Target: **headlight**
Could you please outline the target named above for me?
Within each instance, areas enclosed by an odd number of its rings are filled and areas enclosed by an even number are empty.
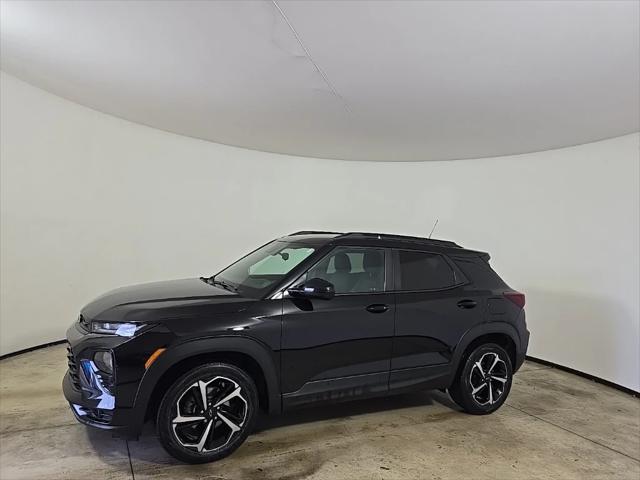
[[[101,371],[106,373],[110,375],[113,373],[113,357],[110,351],[100,351],[94,354],[94,361],[96,365]]]
[[[95,333],[117,335],[125,337],[132,337],[136,332],[145,325],[140,324],[117,322],[109,322],[93,321],[91,324],[91,332]]]

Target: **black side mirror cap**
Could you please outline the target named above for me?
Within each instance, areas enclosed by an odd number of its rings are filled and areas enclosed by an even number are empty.
[[[303,284],[289,289],[287,291],[290,296],[294,298],[312,298],[328,300],[332,299],[335,295],[335,288],[333,284],[321,278],[314,278],[309,280]]]

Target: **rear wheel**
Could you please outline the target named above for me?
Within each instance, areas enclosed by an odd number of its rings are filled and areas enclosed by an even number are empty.
[[[177,459],[190,463],[203,463],[218,460],[230,454],[242,444],[250,432],[255,421],[258,404],[257,390],[253,381],[244,371],[235,366],[221,363],[203,365],[192,370],[177,380],[166,393],[159,407],[156,425],[159,439],[166,451]]]
[[[506,351],[497,344],[490,343],[479,346],[468,355],[458,376],[449,390],[450,395],[455,402],[468,413],[480,415],[492,413],[504,403],[510,391],[512,383],[512,367],[510,358]]]

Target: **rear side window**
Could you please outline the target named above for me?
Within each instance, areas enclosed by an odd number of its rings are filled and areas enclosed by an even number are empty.
[[[477,256],[470,256],[466,258],[456,257],[452,257],[452,259],[465,275],[471,279],[475,285],[481,288],[485,288],[490,289],[507,287],[506,283],[498,275],[485,260]]]
[[[443,256],[426,252],[398,250],[399,266],[399,290],[423,290],[438,289],[450,287],[457,283],[455,277],[454,271],[450,266]]]

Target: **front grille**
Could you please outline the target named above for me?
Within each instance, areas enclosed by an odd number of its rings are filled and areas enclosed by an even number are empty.
[[[78,371],[78,367],[74,356],[71,348],[69,344],[67,344],[67,350],[68,368],[71,380],[74,387],[78,390],[80,390],[81,386]]]
[[[90,408],[75,404],[71,404],[76,413],[80,417],[84,417],[92,422],[106,425],[110,424],[113,418],[113,412],[108,410],[95,408]]]
[[[105,424],[109,424],[113,417],[113,412],[108,410],[93,408],[85,408],[84,410],[89,418],[95,422]]]

